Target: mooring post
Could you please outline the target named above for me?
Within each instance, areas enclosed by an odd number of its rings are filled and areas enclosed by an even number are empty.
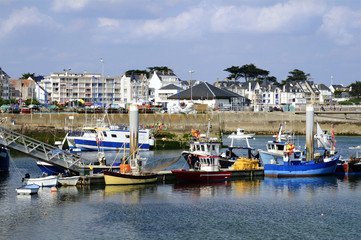
[[[313,155],[314,151],[314,109],[313,105],[307,105],[306,110],[306,161],[312,161],[314,157]]]

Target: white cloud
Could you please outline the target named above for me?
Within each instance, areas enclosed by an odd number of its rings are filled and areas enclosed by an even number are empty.
[[[73,11],[77,11],[81,10],[88,4],[89,0],[54,0],[52,7],[53,10],[57,12],[68,11],[72,10]]]
[[[308,1],[298,1],[292,0],[285,3],[279,3],[273,6],[261,7],[235,6],[227,6],[218,8],[213,15],[211,22],[212,30],[216,32],[223,32],[242,31],[259,33],[288,32],[292,32],[297,31],[297,27],[301,26],[308,23],[312,17],[321,16],[326,6],[322,2],[306,0]]]
[[[18,27],[24,26],[37,25],[46,24],[52,21],[50,17],[39,12],[39,10],[35,7],[26,7],[22,9],[14,11],[10,14],[9,18],[2,22],[0,26],[0,32],[2,33],[1,36],[4,36],[13,31]]]
[[[355,34],[358,33],[357,37],[360,41],[361,19],[361,10],[356,11],[352,11],[351,9],[344,7],[333,7],[330,11],[323,16],[323,22],[319,30],[321,33],[325,33],[331,37],[338,44],[342,45],[346,45],[352,42],[355,38]]]

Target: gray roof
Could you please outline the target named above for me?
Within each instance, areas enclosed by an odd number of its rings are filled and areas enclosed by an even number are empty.
[[[195,100],[200,99],[223,99],[238,98],[243,97],[233,92],[216,87],[206,82],[202,82],[202,83],[180,92],[179,95],[177,94],[172,95],[167,98],[170,99],[179,99],[177,98],[186,99],[191,99],[191,98]]]
[[[159,89],[160,90],[170,90],[179,89],[179,87],[173,84],[168,84],[170,85],[167,85]]]
[[[325,90],[329,91],[330,90],[327,86],[323,84],[319,84],[318,87],[319,90]]]

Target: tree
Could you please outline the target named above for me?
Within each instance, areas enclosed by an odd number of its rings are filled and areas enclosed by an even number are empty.
[[[29,77],[33,79],[35,78],[35,73],[25,73],[21,75],[23,76],[19,79],[28,79]]]
[[[296,81],[305,81],[309,79],[310,75],[309,73],[307,74],[306,74],[302,71],[297,69],[293,69],[295,70],[289,72],[290,75],[284,80],[282,80],[282,84],[285,84],[289,82]]]
[[[150,72],[154,72],[155,71],[160,72],[164,71],[165,72],[169,72],[173,73],[173,70],[165,66],[156,66],[154,67],[146,67],[148,68]]]
[[[149,72],[146,70],[140,70],[136,69],[138,70],[129,70],[125,72],[125,74],[126,76],[139,75],[143,74],[144,75],[148,78],[149,76]]]
[[[233,66],[223,70],[228,72],[231,74],[227,77],[229,78],[233,78],[237,80],[240,78],[244,78],[246,82],[251,81],[256,81],[261,82],[266,79],[269,74],[269,71],[257,68],[254,64],[246,64],[241,67],[237,66]]]
[[[356,83],[352,83],[349,87],[351,87],[350,95],[354,97],[360,98],[361,96],[361,83],[360,81],[356,81]]]

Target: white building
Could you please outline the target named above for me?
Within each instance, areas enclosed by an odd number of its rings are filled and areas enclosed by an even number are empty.
[[[119,94],[119,102],[120,106],[125,107],[127,103],[128,104],[132,103],[136,103],[140,104],[144,102],[149,102],[149,86],[147,77],[143,74],[130,76],[126,76],[125,73],[121,78],[117,77],[116,78],[120,85]]]
[[[89,73],[85,71],[82,73],[72,73],[66,70],[63,72],[55,73],[51,73],[50,76],[47,76],[40,82],[40,86],[48,93],[48,101],[56,101],[59,103],[64,103],[68,101],[83,99],[85,102],[102,103],[109,105],[113,103],[115,104],[119,103],[120,99],[119,95],[120,91],[120,84],[117,83],[114,78],[108,77],[102,77],[101,74],[95,73]]]

